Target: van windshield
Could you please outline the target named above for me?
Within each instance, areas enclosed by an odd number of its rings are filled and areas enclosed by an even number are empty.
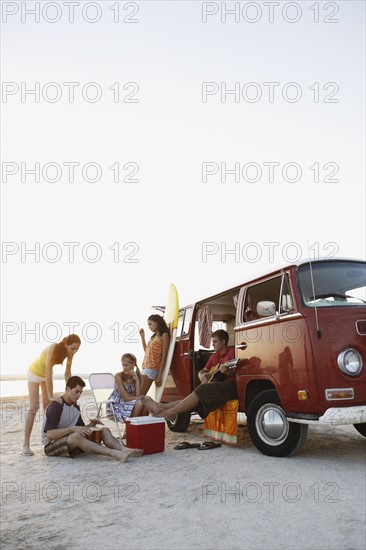
[[[344,261],[336,261],[316,262],[312,263],[312,269],[314,286],[312,285],[310,264],[304,264],[298,268],[298,276],[300,292],[305,305],[309,307],[322,307],[360,305],[364,305],[366,301],[366,263],[362,262]]]

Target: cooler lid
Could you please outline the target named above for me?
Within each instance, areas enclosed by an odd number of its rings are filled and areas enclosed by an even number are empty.
[[[130,418],[124,422],[128,422],[132,424],[152,424],[165,422],[165,418],[163,417],[143,416],[139,417],[134,417]]]

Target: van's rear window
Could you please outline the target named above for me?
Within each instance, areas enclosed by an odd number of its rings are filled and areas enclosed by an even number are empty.
[[[322,307],[358,305],[364,305],[366,302],[366,263],[362,262],[338,261],[324,261],[301,265],[298,269],[298,276],[300,292],[305,305],[309,307]]]

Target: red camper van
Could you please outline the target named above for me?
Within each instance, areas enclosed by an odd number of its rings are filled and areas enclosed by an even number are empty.
[[[169,402],[184,398],[199,384],[197,373],[206,363],[211,353],[207,339],[213,329],[223,328],[230,333],[229,345],[234,346],[238,363],[235,371],[239,400],[239,410],[246,414],[249,434],[256,448],[268,456],[286,456],[300,449],[306,440],[308,424],[353,424],[359,433],[366,436],[366,306],[365,298],[366,284],[366,263],[358,260],[330,259],[302,262],[284,267],[181,309],[176,345],[168,381],[161,401]],[[186,431],[190,421],[190,413],[183,413],[167,423],[172,431]]]

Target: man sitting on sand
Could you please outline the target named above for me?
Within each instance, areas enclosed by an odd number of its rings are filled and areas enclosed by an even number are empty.
[[[200,370],[198,374],[201,384],[190,394],[186,398],[182,400],[164,404],[155,402],[149,397],[145,396],[141,397],[145,406],[154,416],[159,416],[169,419],[178,414],[191,411],[196,411],[202,418],[206,418],[209,413],[224,406],[227,402],[238,398],[235,380],[235,376],[231,370],[224,365],[235,358],[234,348],[228,347],[229,335],[225,330],[216,330],[211,336],[214,353],[210,358],[203,369]],[[219,371],[214,377],[212,383],[208,383],[208,376],[210,369],[220,363]]]
[[[42,428],[42,442],[45,446],[44,449],[46,456],[63,456],[72,457],[78,454],[84,453],[108,456],[122,462],[127,461],[129,457],[141,456],[144,450],[138,449],[131,449],[120,445],[108,428],[103,427],[102,432],[102,440],[104,445],[98,444],[86,438],[92,432],[89,428],[98,424],[103,424],[97,419],[93,419],[87,427],[82,420],[80,409],[77,402],[80,397],[85,386],[85,382],[79,376],[73,376],[68,379],[65,392],[62,397],[55,400],[48,406]]]

